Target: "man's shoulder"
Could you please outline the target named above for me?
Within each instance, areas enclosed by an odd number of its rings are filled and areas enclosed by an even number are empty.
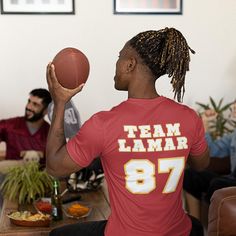
[[[103,110],[98,112],[91,116],[92,119],[106,119],[113,115],[114,115],[115,112],[120,110],[118,109],[121,107],[122,107],[125,102],[123,102],[113,107],[109,110]]]
[[[13,124],[25,123],[25,121],[24,117],[12,117],[7,119],[3,119],[0,121],[10,125],[11,124],[15,125]]]
[[[182,109],[196,113],[196,111],[188,105],[183,103],[180,103],[172,99],[168,98],[167,99],[166,96],[164,101],[170,105],[178,108],[182,108]]]
[[[194,109],[189,106],[185,104],[179,103],[171,99],[164,97],[162,97],[160,104],[162,103],[162,107],[161,105],[159,109],[165,109],[163,110],[169,109],[167,110],[172,110],[172,112],[176,112],[176,116],[178,114],[185,117],[195,119],[199,119],[199,115],[198,114]],[[109,110],[105,111],[101,111],[93,115],[92,118],[97,118],[103,120],[109,119],[113,117],[119,117],[119,113],[120,115],[121,111],[124,117],[124,113],[128,111],[129,113],[131,106],[132,108],[132,103],[131,103],[127,100],[126,100],[115,106],[114,106]]]

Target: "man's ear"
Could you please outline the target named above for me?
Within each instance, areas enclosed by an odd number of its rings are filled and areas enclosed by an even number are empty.
[[[126,71],[129,72],[133,71],[135,68],[137,64],[137,62],[136,58],[132,57],[130,57],[127,61]]]

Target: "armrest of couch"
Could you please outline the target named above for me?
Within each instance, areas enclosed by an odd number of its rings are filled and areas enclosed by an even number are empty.
[[[235,218],[236,220],[236,187],[228,187],[226,188],[220,189],[214,192],[213,196],[212,196],[208,214],[208,236],[223,236],[236,235]]]

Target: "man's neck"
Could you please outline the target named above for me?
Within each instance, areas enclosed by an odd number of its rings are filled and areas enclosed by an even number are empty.
[[[155,79],[152,74],[152,73],[149,68],[148,69],[146,65],[141,64],[137,64],[135,68],[130,74],[128,92],[128,97],[131,98],[151,99],[156,98],[154,97],[159,97],[159,95],[156,90],[155,83]]]
[[[130,86],[128,90],[128,97],[131,98],[135,98],[152,99],[158,97],[159,97],[159,95],[156,90],[155,87],[155,82],[151,80],[145,80],[145,78],[140,78],[138,79],[134,79]],[[141,83],[139,82],[142,81]]]

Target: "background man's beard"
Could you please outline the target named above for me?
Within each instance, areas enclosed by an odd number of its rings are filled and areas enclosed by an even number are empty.
[[[42,112],[36,113],[35,113],[31,111],[33,114],[33,116],[32,117],[28,117],[26,113],[25,114],[25,118],[26,120],[31,122],[35,122],[43,118],[44,116],[44,110],[40,111]]]

